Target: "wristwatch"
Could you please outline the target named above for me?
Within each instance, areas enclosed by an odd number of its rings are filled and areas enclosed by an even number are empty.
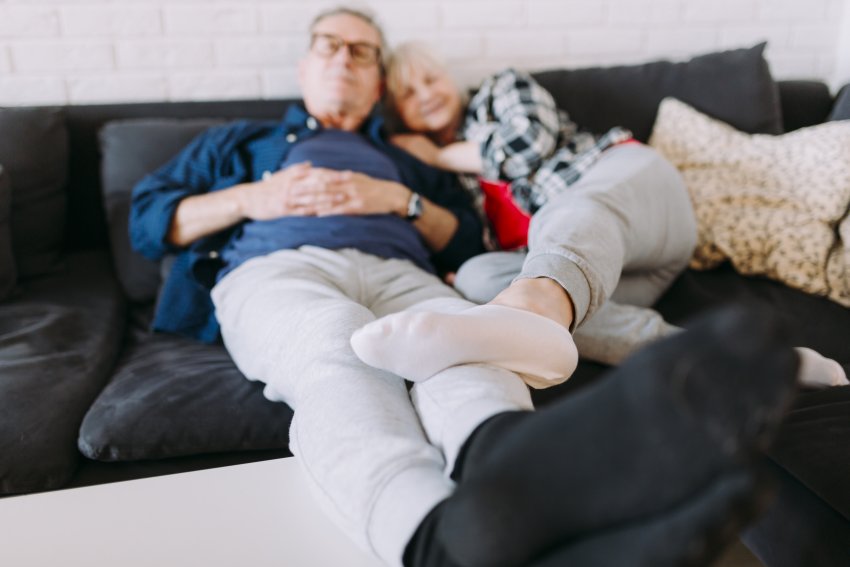
[[[408,202],[406,220],[413,221],[421,217],[423,210],[422,200],[420,195],[416,192],[412,192]]]

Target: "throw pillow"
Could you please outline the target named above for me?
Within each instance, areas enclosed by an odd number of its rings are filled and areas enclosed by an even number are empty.
[[[749,135],[710,117],[675,99],[665,99],[661,105],[650,143],[681,171],[691,195],[699,227],[698,245],[690,266],[697,269],[713,268],[728,259],[741,274],[767,276],[809,293],[824,296],[845,306],[850,306],[850,219],[848,212],[850,200],[850,122],[832,122],[801,129],[781,136]]]
[[[714,117],[724,121],[745,132],[777,134],[782,132],[782,118],[778,90],[763,54],[765,43],[746,49],[738,49],[702,55],[683,62],[659,61],[638,65],[570,70],[556,70],[541,72],[534,75],[541,85],[552,93],[559,107],[565,110],[580,127],[598,133],[604,132],[614,126],[622,126],[630,129],[638,140],[645,141],[649,138],[661,99],[675,97]]]
[[[140,119],[110,122],[100,131],[100,144],[102,155],[102,180],[103,196],[109,230],[111,250],[119,281],[130,299],[141,302],[153,300],[156,296],[160,281],[160,270],[157,262],[152,262],[131,249],[129,240],[128,225],[131,196],[134,185],[149,173],[154,171],[176,155],[198,134],[221,121],[207,120]]]
[[[17,275],[12,248],[10,219],[11,201],[11,188],[9,176],[0,164],[0,301],[9,296],[15,285]]]
[[[0,161],[8,171],[12,182],[12,243],[19,278],[44,275],[60,268],[64,234],[66,202],[65,188],[68,166],[68,138],[63,110],[49,108],[0,108]]]
[[[81,452],[92,459],[107,461],[154,459],[209,453],[287,447],[289,426],[293,413],[287,405],[268,401],[262,396],[263,384],[244,379],[222,345],[210,345],[176,336],[137,332],[130,346],[126,348],[110,382],[91,406],[81,426],[78,445]]]

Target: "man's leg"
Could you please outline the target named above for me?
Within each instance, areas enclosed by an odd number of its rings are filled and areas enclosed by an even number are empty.
[[[368,277],[380,269],[384,261],[352,251],[336,252],[306,247],[298,251],[285,251],[249,261],[229,274],[212,290],[225,344],[240,370],[250,379],[265,382],[267,398],[288,403],[295,409],[290,448],[298,459],[319,501],[351,537],[391,565],[400,563],[403,548],[425,515],[451,492],[454,484],[444,475],[445,462],[439,450],[428,444],[402,378],[366,366],[353,354],[349,342],[351,332],[374,319],[372,311],[349,298],[369,301]],[[426,299],[429,295],[415,293],[421,285],[412,282],[411,301]],[[410,272],[421,272],[408,263]],[[444,286],[443,294],[454,294]]]
[[[600,538],[608,536],[621,544],[630,543],[637,556],[649,558],[667,548],[669,542],[656,538],[654,550],[645,540],[632,538],[644,525],[675,520],[682,530],[671,548],[684,553],[693,538],[702,538],[723,525],[739,499],[750,499],[753,477],[748,464],[766,444],[792,398],[797,359],[780,335],[770,314],[750,311],[725,311],[696,324],[693,329],[644,350],[596,384],[539,411],[499,414],[481,425],[463,447],[454,472],[459,489],[430,514],[407,549],[407,558],[428,558],[439,552],[451,561],[448,565],[503,567],[531,565],[557,552],[559,557],[581,556],[582,545],[605,554]],[[608,549],[610,558],[621,552]],[[635,565],[657,565],[648,560]]]
[[[524,567],[562,567],[566,566],[597,567],[627,566],[632,567],[681,567],[685,565],[709,565],[736,537],[741,528],[758,513],[768,495],[768,488],[759,483],[757,475],[747,469],[723,473],[707,487],[696,492],[681,503],[657,514],[598,531],[567,542],[558,548],[550,550]],[[438,537],[437,532],[442,520],[443,507],[437,507],[425,520],[405,552],[405,567],[464,567],[450,556],[450,551]],[[523,542],[509,539],[501,544],[508,549],[513,545],[522,546]],[[801,563],[788,563],[797,566]]]

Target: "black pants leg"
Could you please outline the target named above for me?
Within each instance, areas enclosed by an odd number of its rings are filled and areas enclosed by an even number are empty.
[[[420,565],[419,558],[434,564],[491,567],[528,565],[573,541],[586,540],[618,526],[641,523],[683,505],[729,475],[747,474],[749,461],[779,421],[792,396],[797,363],[793,352],[778,335],[769,314],[730,310],[709,318],[689,331],[646,349],[595,385],[536,413],[502,413],[481,426],[465,447],[458,490],[424,522],[408,550],[409,565]],[[420,539],[440,542],[431,549],[416,542]]]

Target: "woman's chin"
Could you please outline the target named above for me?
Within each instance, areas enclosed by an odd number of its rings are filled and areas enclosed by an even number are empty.
[[[451,125],[451,117],[446,113],[431,115],[425,120],[425,124],[427,132],[434,133],[438,133],[443,131]]]

